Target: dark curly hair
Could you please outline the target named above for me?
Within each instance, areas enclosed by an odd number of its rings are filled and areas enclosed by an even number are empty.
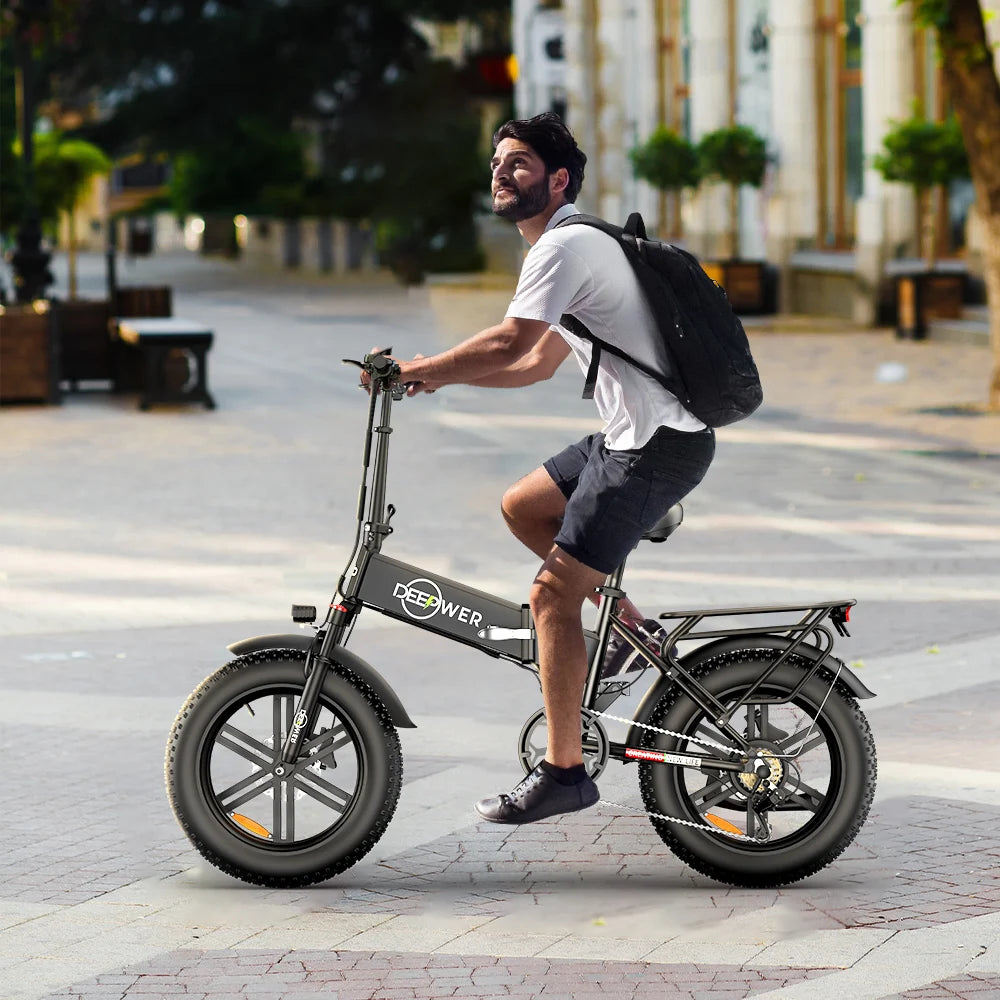
[[[503,139],[510,138],[524,142],[543,160],[548,174],[565,167],[569,175],[569,182],[565,190],[565,196],[568,202],[574,202],[582,185],[587,157],[578,146],[572,134],[559,116],[552,112],[545,112],[528,119],[507,121],[495,133],[492,140],[494,150]]]

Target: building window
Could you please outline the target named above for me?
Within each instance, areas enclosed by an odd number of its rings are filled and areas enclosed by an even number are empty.
[[[815,0],[817,16],[816,21],[817,108],[819,121],[819,245],[831,249],[847,249],[853,246],[855,233],[855,203],[862,196],[863,186],[862,33],[860,24],[861,0]]]

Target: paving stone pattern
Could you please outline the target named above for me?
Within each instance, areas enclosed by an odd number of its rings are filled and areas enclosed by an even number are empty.
[[[701,904],[720,918],[750,913],[775,904],[788,890],[748,890],[718,885],[682,866],[659,840],[644,816],[616,816],[599,809],[510,830],[485,823],[404,853],[360,877],[349,871],[328,885],[337,911],[415,914],[424,911],[430,897],[448,893],[454,914],[488,918],[506,913],[508,904],[519,899],[541,904],[565,892],[568,883],[617,884],[631,893],[699,887]],[[1000,816],[998,808],[954,800],[920,798],[890,801],[876,808],[856,841],[827,874],[819,874],[794,888],[796,906],[811,928],[866,927],[919,928],[994,912],[1000,902],[1000,847],[995,834]]]
[[[293,1000],[320,995],[338,1000],[436,1000],[440,998],[521,998],[525,1000],[564,1000],[602,997],[608,1000],[737,1000],[828,974],[828,970],[799,968],[750,970],[724,965],[690,965],[655,966],[643,963],[570,961],[553,959],[356,952],[200,951],[183,950],[114,974],[101,976],[50,995],[88,1000],[105,997],[182,996],[192,1000]]]
[[[997,1000],[1000,996],[1000,977],[992,976],[963,975],[938,982],[919,989],[909,990],[885,999],[887,1000],[961,1000]]]

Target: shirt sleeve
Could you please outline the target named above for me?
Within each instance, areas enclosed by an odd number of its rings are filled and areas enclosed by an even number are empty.
[[[580,256],[558,243],[535,244],[525,259],[514,296],[506,313],[506,317],[539,320],[555,325],[571,304],[577,302],[581,296],[592,287],[593,279],[588,265]]]

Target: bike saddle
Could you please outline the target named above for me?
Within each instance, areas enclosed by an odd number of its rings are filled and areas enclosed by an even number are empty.
[[[663,542],[679,527],[683,519],[683,509],[680,503],[672,506],[658,522],[642,536],[643,539],[658,543]]]

